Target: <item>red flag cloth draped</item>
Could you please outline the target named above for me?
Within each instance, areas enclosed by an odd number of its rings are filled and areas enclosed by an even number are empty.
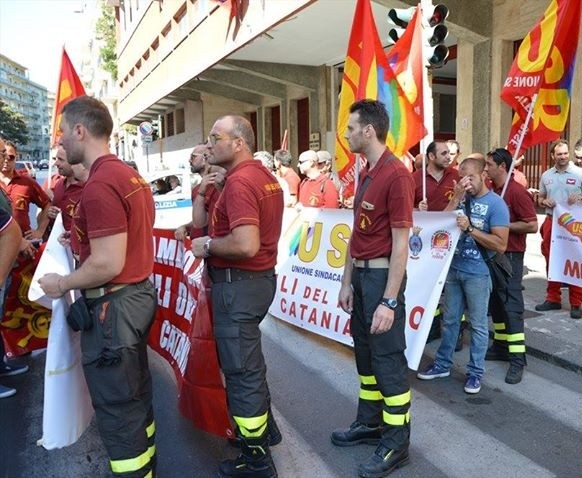
[[[10,285],[6,293],[6,298],[4,306],[4,316],[0,317],[2,332],[0,340],[4,340],[6,355],[10,357],[23,355],[34,350],[46,348],[51,315],[51,311],[28,299],[28,293],[32,278],[46,243],[41,245],[33,260],[19,258],[17,266],[12,270]]]
[[[202,280],[203,262],[191,254],[191,241],[187,240],[182,243],[176,240],[171,230],[154,229],[155,256],[152,279],[158,292],[158,306],[149,336],[148,344],[172,366],[178,383],[180,412],[193,423],[196,427],[219,436],[231,438],[235,436],[226,402],[226,394],[222,380],[213,332],[210,296]]]
[[[423,102],[423,68],[422,45],[422,19],[420,5],[419,5],[404,33],[401,37],[387,54],[388,62],[395,74],[400,86],[417,114],[424,119]],[[417,138],[419,140],[426,135],[426,131],[423,125],[416,135],[423,135]]]
[[[399,84],[394,73],[390,67],[378,35],[371,6],[370,0],[358,0],[354,16],[343,73],[337,123],[335,156],[338,175],[344,186],[343,197],[352,196],[355,176],[355,155],[350,152],[348,144],[344,136],[349,118],[349,108],[356,101],[367,98],[380,100],[385,104],[390,120],[390,128],[387,139],[387,145],[397,157],[402,155],[425,135],[422,119],[414,110]]]
[[[70,100],[76,97],[86,95],[85,90],[75,70],[65,49],[63,48],[61,68],[55,100],[55,106],[53,114],[53,118],[51,140],[51,147],[56,146],[59,138],[59,127],[61,119],[61,112],[64,105]]]
[[[552,0],[541,19],[525,37],[517,53],[501,92],[501,98],[515,111],[508,142],[508,149],[514,153],[517,147],[520,135],[526,130],[521,150],[539,143],[555,140],[559,138],[565,127],[570,106],[570,96],[582,11],[582,0]],[[538,94],[529,125],[524,125],[534,94]]]

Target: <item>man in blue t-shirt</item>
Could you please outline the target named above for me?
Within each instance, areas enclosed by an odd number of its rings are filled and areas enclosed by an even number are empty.
[[[485,162],[483,158],[471,157],[463,161],[459,169],[460,181],[455,187],[455,194],[446,210],[460,209],[457,224],[462,233],[457,246],[446,281],[444,296],[442,340],[434,361],[426,370],[417,374],[418,379],[430,380],[449,376],[453,363],[452,359],[460,325],[459,318],[466,309],[471,328],[470,359],[467,368],[467,377],[464,389],[466,393],[475,394],[480,391],[488,342],[488,328],[487,309],[492,286],[488,267],[481,254],[479,244],[491,256],[498,252],[503,254],[507,245],[509,230],[509,211],[503,199],[488,189],[485,183],[486,175],[484,171]]]

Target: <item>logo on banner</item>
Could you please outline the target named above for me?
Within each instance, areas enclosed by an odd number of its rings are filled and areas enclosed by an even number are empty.
[[[445,230],[438,230],[432,235],[431,240],[431,249],[432,257],[436,259],[444,259],[447,254],[450,250],[452,245],[451,236],[449,232]]]
[[[416,226],[412,228],[413,235],[409,239],[409,247],[411,254],[410,258],[414,260],[418,259],[423,246],[422,240],[419,235],[422,230],[421,227]]]
[[[582,221],[576,221],[574,217],[570,212],[566,212],[559,216],[558,220],[558,224],[568,231],[572,236],[576,237],[582,241]]]

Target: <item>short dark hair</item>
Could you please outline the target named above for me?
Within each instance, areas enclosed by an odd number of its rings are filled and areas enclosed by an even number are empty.
[[[275,151],[274,155],[274,159],[279,162],[284,166],[290,166],[292,161],[292,156],[290,152],[286,150],[282,149]]]
[[[349,111],[351,113],[359,113],[359,124],[363,126],[370,124],[375,130],[377,139],[385,144],[389,128],[389,118],[384,103],[377,100],[367,99],[363,99],[352,104]]]
[[[427,160],[430,152],[431,153],[436,156],[437,148],[437,144],[447,144],[448,142],[436,140],[437,141],[433,141],[427,146],[426,153]]]
[[[81,96],[71,100],[65,104],[62,110],[62,117],[69,127],[73,127],[76,124],[82,124],[94,138],[108,139],[111,135],[113,128],[113,120],[106,105],[98,99],[87,96]]]
[[[493,161],[499,166],[504,163],[507,171],[509,171],[513,160],[511,154],[507,149],[503,148],[496,148],[487,153],[487,156],[492,158]]]
[[[551,143],[550,146],[549,152],[553,155],[557,146],[564,145],[568,146],[569,144],[567,140],[565,139],[560,138]]]

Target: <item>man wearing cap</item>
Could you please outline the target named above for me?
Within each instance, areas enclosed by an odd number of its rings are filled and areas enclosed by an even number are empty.
[[[299,155],[299,170],[307,177],[300,183],[299,194],[299,202],[304,206],[308,207],[331,208],[339,208],[339,194],[337,189],[333,182],[327,175],[322,173],[319,167],[319,159],[317,153],[312,150],[307,150]]]
[[[328,176],[333,182],[336,188],[340,193],[341,197],[342,184],[336,172],[333,171],[332,158],[331,154],[325,150],[317,151],[318,161],[319,167],[322,173]]]

